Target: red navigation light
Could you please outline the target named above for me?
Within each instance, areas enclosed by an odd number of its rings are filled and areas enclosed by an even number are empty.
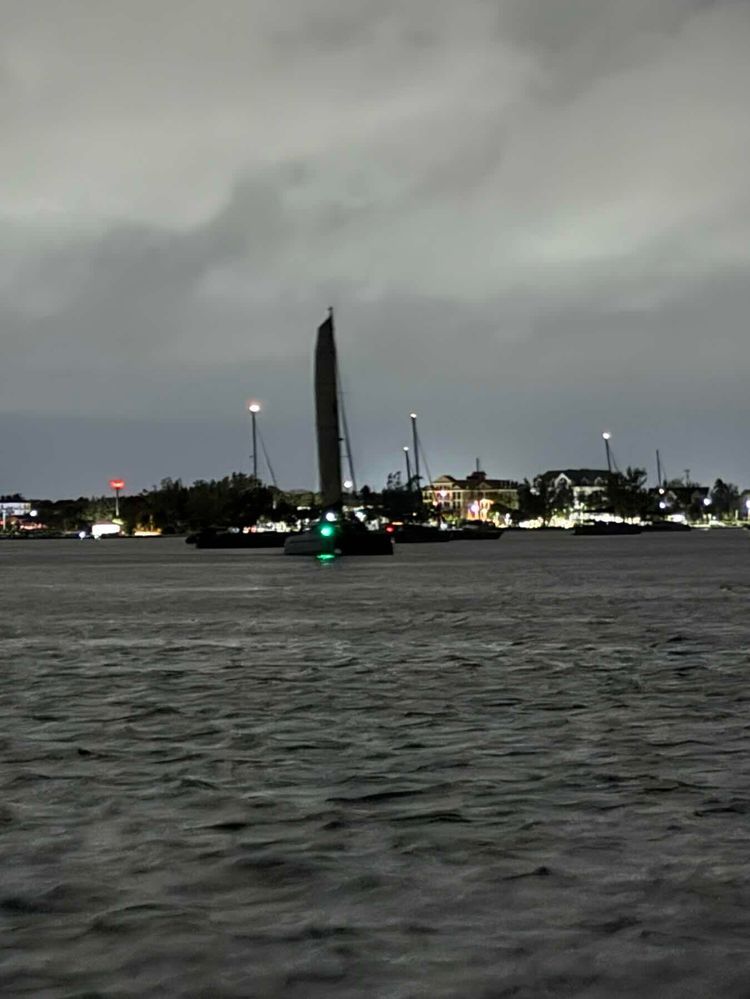
[[[117,491],[122,490],[125,486],[125,479],[109,479],[109,485],[113,490]]]
[[[395,528],[393,525],[389,524],[390,525],[387,525],[385,529],[387,533],[392,534],[395,532]]]

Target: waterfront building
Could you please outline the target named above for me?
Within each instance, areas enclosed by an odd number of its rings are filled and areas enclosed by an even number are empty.
[[[608,470],[585,468],[548,470],[539,477],[545,482],[550,490],[557,494],[568,491],[572,497],[572,508],[576,510],[590,509],[606,492],[609,474]]]
[[[488,478],[484,471],[476,470],[462,480],[449,475],[441,475],[422,490],[423,501],[427,507],[438,507],[442,516],[452,520],[496,520],[498,508],[508,511],[518,509],[519,497],[519,483],[515,480]]]

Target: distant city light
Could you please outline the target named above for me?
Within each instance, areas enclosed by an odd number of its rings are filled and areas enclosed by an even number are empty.
[[[707,507],[711,505],[712,501],[710,497],[704,497],[703,500],[703,505]]]
[[[325,519],[330,522],[335,522],[337,519],[337,514],[332,511],[328,511],[325,515]]]
[[[104,523],[97,523],[92,525],[91,532],[92,536],[97,539],[107,535],[116,535],[120,533],[121,529],[119,525],[112,523],[102,522]]]

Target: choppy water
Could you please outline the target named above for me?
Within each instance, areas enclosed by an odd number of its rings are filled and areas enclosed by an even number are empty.
[[[602,538],[508,534],[498,542],[402,547],[394,559],[352,559],[325,566],[268,552],[198,552],[178,540],[7,543],[0,546],[0,993],[4,996],[326,997],[481,997],[745,997],[750,995],[750,632],[750,535],[719,531],[685,536]]]

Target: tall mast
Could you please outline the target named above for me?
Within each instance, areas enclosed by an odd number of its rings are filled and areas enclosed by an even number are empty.
[[[336,350],[334,338],[333,309],[318,329],[315,356],[315,392],[316,426],[320,485],[323,511],[339,511],[342,506],[342,491]]]

